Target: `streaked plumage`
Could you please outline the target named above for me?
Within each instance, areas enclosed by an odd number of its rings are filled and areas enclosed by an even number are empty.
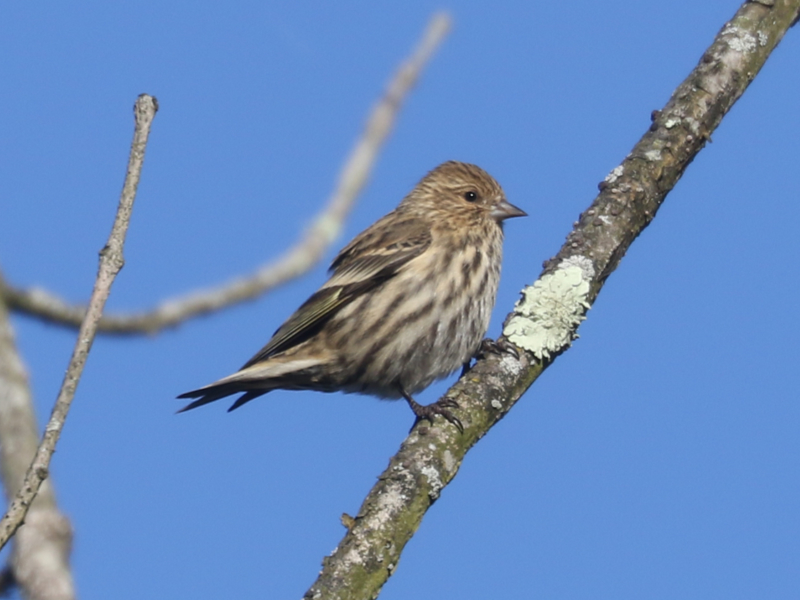
[[[189,410],[230,395],[245,392],[228,410],[234,409],[273,389],[303,389],[365,393],[388,399],[406,397],[418,417],[448,413],[441,408],[426,412],[409,397],[461,367],[475,354],[487,330],[499,282],[503,239],[502,220],[526,214],[506,201],[499,183],[477,166],[452,161],[444,163],[426,175],[398,207],[352,240],[331,263],[331,278],[280,327],[269,342],[237,372],[207,386],[182,394],[179,398],[197,398],[182,410]]]

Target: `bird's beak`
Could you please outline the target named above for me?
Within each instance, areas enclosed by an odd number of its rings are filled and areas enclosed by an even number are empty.
[[[490,216],[497,221],[500,222],[508,218],[527,216],[527,213],[521,209],[513,205],[503,198],[491,212]]]

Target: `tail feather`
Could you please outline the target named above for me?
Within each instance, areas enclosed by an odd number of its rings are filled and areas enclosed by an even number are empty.
[[[238,384],[225,383],[220,385],[214,384],[184,393],[178,396],[178,398],[198,398],[176,412],[179,413],[185,412],[238,393],[242,392],[246,392],[229,410],[236,408],[250,400],[272,390],[266,389],[251,391],[244,385]],[[243,400],[246,396],[247,400]]]
[[[311,359],[292,360],[284,362],[273,360],[264,361],[250,366],[211,384],[179,395],[178,398],[197,398],[193,402],[180,409],[178,413],[194,409],[225,397],[244,392],[227,411],[232,411],[253,399],[279,387],[285,387],[284,383],[295,372],[318,365],[320,360],[315,358]]]
[[[228,408],[227,412],[230,412],[240,407],[251,400],[260,396],[272,390],[258,390],[256,391],[251,391],[246,393],[240,397]]]

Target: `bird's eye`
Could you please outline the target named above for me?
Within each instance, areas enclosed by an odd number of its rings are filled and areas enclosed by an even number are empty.
[[[478,198],[478,194],[474,191],[468,191],[464,193],[464,199],[470,202],[475,202]]]

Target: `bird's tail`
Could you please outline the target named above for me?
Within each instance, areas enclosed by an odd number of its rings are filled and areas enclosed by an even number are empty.
[[[206,386],[181,394],[177,398],[197,398],[193,402],[180,409],[178,413],[184,412],[232,395],[243,392],[245,393],[233,403],[228,412],[240,407],[251,400],[278,388],[286,387],[287,376],[303,369],[318,365],[320,361],[315,359],[305,359],[282,362],[271,360],[257,363]]]
[[[177,398],[198,398],[177,411],[179,413],[194,409],[204,405],[240,392],[247,392],[236,400],[228,410],[228,412],[240,407],[247,402],[270,391],[272,388],[247,391],[241,384],[225,383],[227,384],[213,384],[181,394]]]

